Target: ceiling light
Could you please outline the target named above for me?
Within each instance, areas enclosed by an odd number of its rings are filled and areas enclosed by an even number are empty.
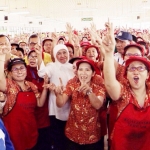
[[[98,9],[94,8],[82,8],[78,9],[75,9],[75,11],[96,11]]]
[[[19,15],[24,14],[29,14],[29,11],[16,11],[14,12],[10,12],[10,15],[16,15],[21,14]]]
[[[8,9],[8,6],[0,6],[0,10],[4,10]]]
[[[141,8],[143,9],[150,9],[150,6],[145,6],[143,7]]]

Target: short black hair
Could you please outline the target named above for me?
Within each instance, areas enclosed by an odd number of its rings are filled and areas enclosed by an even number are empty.
[[[8,36],[1,34],[0,33],[0,38],[5,37],[9,40],[9,41],[10,43],[10,39],[8,37]]]
[[[21,51],[24,56],[24,52],[23,48],[17,47],[19,48],[16,48],[17,51]]]
[[[48,41],[54,42],[53,41],[53,40],[49,38],[45,39],[44,39],[42,43],[42,46],[44,46],[45,42]]]
[[[27,57],[28,57],[34,52],[36,51],[34,50],[32,50],[28,53]]]
[[[15,43],[11,43],[11,46],[16,46],[18,49],[19,45],[20,44]]]
[[[33,38],[39,38],[37,34],[33,34],[29,37],[28,42],[29,44],[30,39]]]

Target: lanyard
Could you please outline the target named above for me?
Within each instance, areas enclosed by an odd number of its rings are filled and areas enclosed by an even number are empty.
[[[36,80],[38,81],[36,82],[40,82],[44,79],[42,78],[41,78],[35,75],[35,73],[33,69],[31,68],[29,68],[31,73],[32,78]]]

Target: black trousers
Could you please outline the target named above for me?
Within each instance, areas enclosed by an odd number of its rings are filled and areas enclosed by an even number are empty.
[[[91,144],[89,144],[81,145],[72,141],[68,139],[67,138],[66,150],[103,150],[104,148],[103,143],[103,139],[95,143]]]
[[[66,121],[62,121],[55,118],[55,116],[50,116],[50,142],[51,140],[50,145],[50,150],[66,150],[66,143],[67,139],[65,135],[65,129]]]
[[[50,147],[50,134],[49,136],[50,131],[50,127],[49,126],[47,127],[38,129],[39,134],[38,139],[36,145],[32,148],[29,150],[51,150]]]

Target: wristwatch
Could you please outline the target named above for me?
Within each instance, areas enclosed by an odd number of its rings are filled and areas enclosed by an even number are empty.
[[[92,88],[89,88],[91,89],[87,91],[86,94],[87,95],[89,96],[92,92]]]

